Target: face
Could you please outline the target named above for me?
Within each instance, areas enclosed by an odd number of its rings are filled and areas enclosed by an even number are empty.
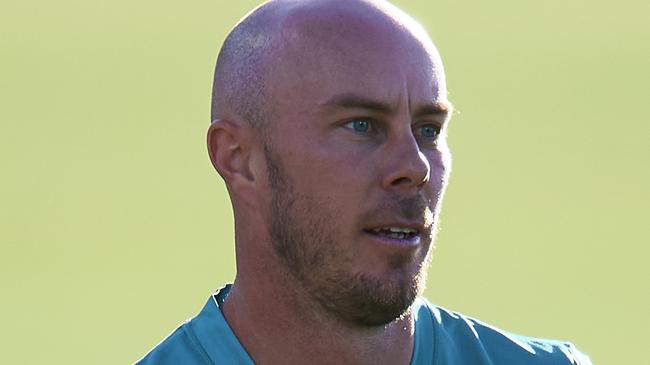
[[[442,67],[436,55],[408,36],[400,35],[359,35],[355,33],[333,36],[330,41],[318,40],[320,48],[312,49],[313,40],[304,39],[285,45],[287,59],[272,76],[274,115],[265,134],[264,153],[268,174],[269,203],[267,215],[268,231],[278,258],[308,295],[326,312],[347,323],[359,326],[374,326],[386,324],[405,314],[415,298],[423,289],[442,196],[448,177],[450,160],[445,138],[449,109],[445,94]]]

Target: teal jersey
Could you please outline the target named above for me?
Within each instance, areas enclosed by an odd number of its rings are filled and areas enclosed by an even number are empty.
[[[589,358],[576,349],[571,343],[530,338],[509,333],[475,319],[433,305],[423,298],[418,298],[414,303],[412,309],[415,321],[415,338],[411,365],[592,365]],[[220,307],[231,288],[229,284],[212,295],[200,313],[180,326],[135,365],[207,365],[232,364],[253,365],[254,361],[239,342],[223,316]]]

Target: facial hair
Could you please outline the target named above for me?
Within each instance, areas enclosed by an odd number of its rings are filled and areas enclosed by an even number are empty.
[[[329,206],[325,198],[313,195],[309,196],[296,192],[291,180],[287,175],[280,159],[272,150],[268,143],[264,143],[264,151],[268,172],[268,180],[272,193],[270,210],[267,222],[274,252],[296,282],[319,307],[338,320],[354,326],[369,327],[385,325],[405,315],[417,296],[422,294],[431,255],[429,251],[415,273],[399,272],[400,262],[392,263],[397,273],[395,280],[382,280],[365,273],[354,272],[351,256],[338,247],[333,224],[337,218],[336,210]],[[416,199],[406,199],[398,202],[398,212],[404,216],[411,216],[422,210],[425,203]],[[433,239],[433,234],[422,239]]]

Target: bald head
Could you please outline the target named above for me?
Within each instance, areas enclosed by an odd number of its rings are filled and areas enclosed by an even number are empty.
[[[245,121],[257,127],[264,127],[276,112],[276,104],[281,101],[275,97],[278,91],[273,79],[279,77],[294,77],[297,82],[312,82],[316,80],[300,79],[306,75],[294,74],[294,67],[314,57],[338,57],[348,52],[354,52],[355,48],[374,47],[378,43],[410,44],[414,47],[424,51],[432,60],[432,68],[437,68],[439,87],[444,90],[444,76],[437,52],[425,31],[410,17],[386,1],[360,0],[271,0],[256,8],[238,23],[227,37],[219,54],[214,79],[212,99],[212,121],[224,119]],[[349,66],[363,68],[363,64]],[[319,72],[316,64],[313,72]],[[329,77],[323,73],[322,78]]]
[[[208,148],[213,164],[225,181],[232,199],[236,225],[238,278],[235,282],[252,287],[274,287],[278,283],[291,282],[287,295],[308,298],[335,320],[355,326],[382,326],[402,316],[420,292],[435,231],[435,221],[450,170],[450,155],[445,140],[449,112],[441,60],[427,35],[415,21],[383,0],[276,0],[267,2],[246,16],[227,37],[218,59],[214,81],[213,122],[208,131]],[[395,251],[367,234],[376,227],[393,226],[390,222],[407,222],[419,226],[417,239]]]

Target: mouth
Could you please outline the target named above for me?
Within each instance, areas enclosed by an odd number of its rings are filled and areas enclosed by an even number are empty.
[[[389,245],[406,246],[418,246],[421,240],[421,233],[420,229],[398,225],[389,225],[372,228],[368,228],[363,230],[364,233],[381,242]]]
[[[402,227],[381,227],[379,228],[369,229],[365,229],[364,232],[373,235],[385,237],[399,240],[410,239],[416,236],[420,236],[418,230],[410,228]]]

